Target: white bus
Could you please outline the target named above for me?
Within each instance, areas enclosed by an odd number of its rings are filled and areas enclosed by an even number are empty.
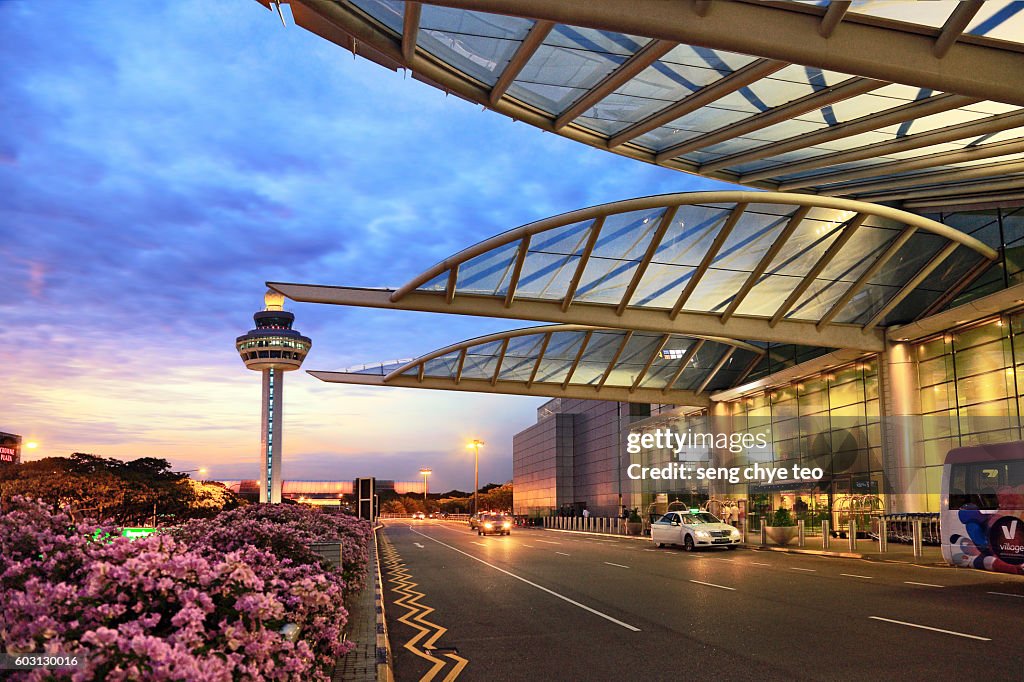
[[[944,558],[950,565],[1024,575],[1024,441],[955,448],[946,455],[942,483],[941,513],[942,553]]]

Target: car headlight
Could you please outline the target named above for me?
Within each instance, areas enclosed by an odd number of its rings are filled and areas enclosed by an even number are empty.
[[[732,538],[738,538],[740,537],[740,533],[738,529],[732,529],[730,534]]]
[[[485,529],[486,528],[489,529],[493,528],[493,524],[489,522],[488,522],[484,524]]]
[[[511,523],[510,522],[506,522],[504,523],[503,524],[503,528],[507,529],[511,527]]]
[[[700,530],[699,530],[695,532],[695,536],[702,538],[708,538],[710,537],[710,533],[706,531]]]

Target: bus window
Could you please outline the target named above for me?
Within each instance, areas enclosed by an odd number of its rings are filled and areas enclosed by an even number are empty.
[[[1024,484],[1024,460],[1009,460],[1003,461],[957,464],[951,466],[949,482],[949,509],[954,510],[969,506],[975,506],[981,510],[995,510],[999,508],[998,492],[1001,488],[1018,486]]]

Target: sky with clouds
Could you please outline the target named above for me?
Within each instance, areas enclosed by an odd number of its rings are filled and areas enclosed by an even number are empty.
[[[0,0],[0,309],[1,429],[39,441],[36,457],[82,451],[125,459],[144,456],[166,457],[180,470],[207,466],[213,479],[255,478],[258,473],[260,376],[245,370],[234,349],[234,338],[250,329],[268,280],[394,287],[458,250],[506,229],[565,211],[635,196],[723,186],[591,149],[500,116],[366,61],[291,24],[251,0],[110,3],[100,0]],[[472,461],[465,440],[482,437],[481,482],[511,480],[511,436],[534,422],[541,399],[329,385],[297,371],[285,383],[284,478],[340,481],[364,475],[414,481],[421,466],[433,467],[432,489],[472,488]],[[314,341],[305,369],[334,369],[377,360],[416,356],[458,341],[528,323],[288,303],[299,330]]]

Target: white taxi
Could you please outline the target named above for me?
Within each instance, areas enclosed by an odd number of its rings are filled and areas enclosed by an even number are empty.
[[[688,511],[670,511],[651,525],[651,539],[657,547],[674,544],[681,545],[688,551],[703,547],[723,546],[734,550],[741,542],[741,534],[736,528],[722,522],[711,513],[692,509]]]

